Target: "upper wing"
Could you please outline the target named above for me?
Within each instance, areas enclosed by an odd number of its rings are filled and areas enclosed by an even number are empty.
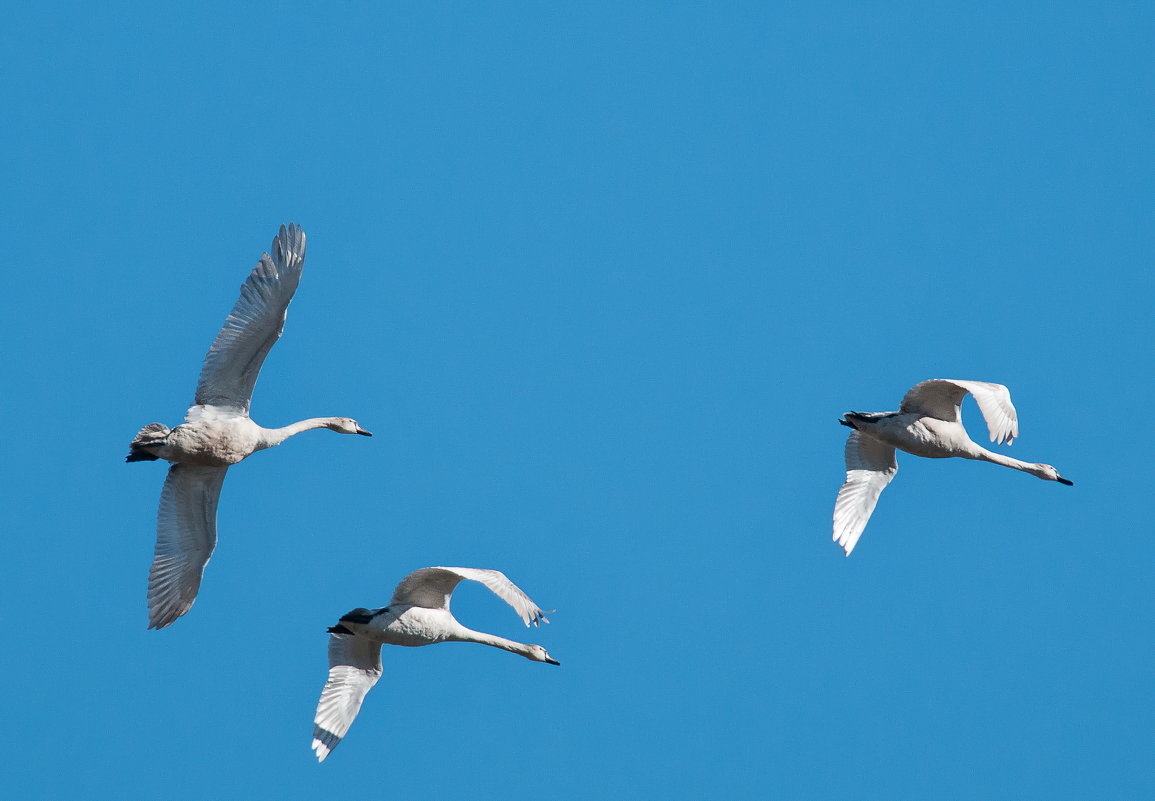
[[[315,716],[312,746],[319,762],[324,760],[346,734],[357,714],[365,696],[378,680],[382,671],[380,656],[382,644],[357,635],[332,633],[328,648],[330,670],[320,698]]]
[[[169,470],[162,492],[157,521],[157,538],[148,583],[149,627],[158,629],[168,626],[190,609],[196,597],[204,570],[216,543],[216,510],[227,467],[208,467],[174,464]]]
[[[837,496],[833,519],[833,537],[849,556],[861,535],[876,505],[878,497],[893,478],[898,468],[894,448],[856,431],[852,431],[845,445],[846,479]]]
[[[287,228],[283,225],[271,245],[272,257],[265,253],[242,286],[240,296],[206,355],[199,379],[194,404],[229,407],[239,414],[247,415],[254,386],[265,357],[282,332],[287,308],[299,283],[305,256],[305,236],[300,227],[290,224]]]
[[[962,380],[934,379],[917,384],[905,394],[900,408],[901,412],[918,412],[934,418],[961,423],[961,402],[968,392],[973,395],[988,426],[991,442],[1011,444],[1018,435],[1017,413],[1011,401],[1009,390],[1006,386],[996,383]]]
[[[449,609],[450,598],[457,585],[465,579],[481,582],[516,611],[526,625],[538,625],[540,621],[548,622],[542,610],[500,571],[485,569],[449,567],[431,567],[417,570],[405,577],[396,587],[390,605],[401,604],[421,607]]]

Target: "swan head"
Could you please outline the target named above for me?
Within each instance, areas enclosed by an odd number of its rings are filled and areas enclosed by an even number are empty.
[[[1074,482],[1061,476],[1055,467],[1047,464],[1037,463],[1035,466],[1034,474],[1043,479],[1055,481],[1068,486],[1072,486]]]
[[[357,434],[365,436],[372,436],[371,432],[364,429],[353,419],[345,417],[339,417],[335,418],[331,418],[326,427],[339,433],[352,434]]]
[[[526,645],[526,651],[525,656],[533,661],[543,662],[554,665],[560,665],[560,662],[552,658],[548,653],[544,647],[534,644]]]

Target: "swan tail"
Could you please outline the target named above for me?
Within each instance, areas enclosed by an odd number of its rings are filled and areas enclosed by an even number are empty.
[[[856,430],[861,430],[874,424],[885,418],[894,416],[897,413],[889,412],[868,413],[852,412],[845,412],[839,423]]]
[[[162,423],[152,423],[143,427],[130,444],[130,452],[126,457],[125,462],[148,461],[159,460],[158,456],[148,451],[147,448],[159,447],[165,445],[169,434],[171,430]]]
[[[845,412],[843,416],[839,421],[839,423],[852,429],[859,430],[865,424],[870,422],[871,415],[868,413],[851,412]]]

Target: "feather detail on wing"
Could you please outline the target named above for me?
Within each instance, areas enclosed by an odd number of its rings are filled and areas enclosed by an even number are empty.
[[[204,570],[216,544],[216,510],[227,467],[209,467],[175,464],[170,468],[162,491],[157,521],[157,537],[148,586],[149,627],[158,629],[168,626],[189,610],[196,598]]]
[[[265,357],[282,332],[288,306],[298,286],[305,257],[305,235],[299,226],[282,226],[270,249],[272,254],[264,254],[241,288],[240,296],[206,355],[198,383],[194,405],[224,407],[244,416],[248,414],[254,386]]]
[[[323,761],[346,734],[357,715],[367,692],[376,684],[382,672],[381,658],[381,644],[354,634],[332,633],[330,637],[328,649],[330,670],[316,710],[312,746],[319,762]]]
[[[838,492],[833,517],[833,538],[843,549],[848,557],[856,545],[876,505],[879,496],[896,474],[898,467],[894,448],[856,431],[852,431],[845,446],[846,480]]]
[[[431,567],[417,570],[405,577],[396,587],[390,605],[399,604],[438,609],[449,609],[451,595],[461,580],[472,580],[480,582],[512,607],[522,619],[526,626],[547,622],[542,609],[500,571],[474,568],[442,567]]]
[[[1006,386],[995,383],[964,380],[935,379],[918,383],[908,391],[904,397],[900,408],[900,412],[917,412],[937,419],[961,423],[961,403],[967,392],[973,395],[986,422],[992,442],[1011,444],[1019,434],[1016,411],[1011,401],[1009,390]]]

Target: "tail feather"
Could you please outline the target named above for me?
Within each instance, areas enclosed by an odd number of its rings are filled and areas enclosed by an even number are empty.
[[[862,413],[851,411],[845,413],[839,421],[839,423],[854,430],[858,430],[856,423],[865,422],[866,415]]]
[[[844,413],[843,418],[839,420],[841,424],[856,430],[860,430],[860,424],[868,426],[884,418],[891,417],[898,413],[891,412],[864,413],[851,411]]]
[[[161,423],[150,423],[142,428],[130,444],[130,452],[126,457],[126,462],[151,461],[160,459],[146,448],[164,446],[171,429]]]

